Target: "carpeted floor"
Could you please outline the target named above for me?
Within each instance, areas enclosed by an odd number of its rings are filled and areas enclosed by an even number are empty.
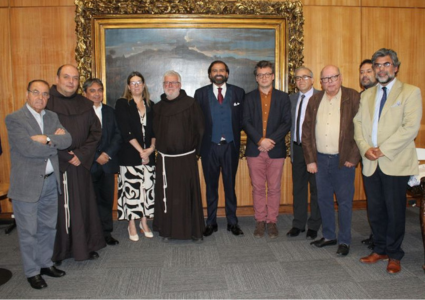
[[[13,278],[0,288],[0,298],[121,298],[214,299],[229,298],[233,299],[246,298],[256,299],[272,298],[314,299],[321,298],[340,299],[425,298],[425,274],[422,268],[424,256],[419,224],[419,208],[407,208],[406,234],[403,245],[406,254],[402,262],[402,272],[393,276],[386,272],[386,262],[379,262],[374,265],[362,265],[358,259],[370,252],[360,241],[368,236],[370,232],[365,211],[353,211],[351,253],[346,257],[336,257],[337,245],[319,249],[311,246],[304,233],[294,238],[287,238],[286,233],[291,227],[292,215],[280,215],[278,223],[280,236],[273,240],[267,237],[259,239],[253,236],[255,223],[253,217],[241,217],[238,222],[245,233],[245,237],[236,237],[226,230],[226,219],[219,219],[219,230],[199,244],[188,241],[172,241],[164,244],[156,233],[153,239],[142,238],[136,243],[128,239],[126,222],[115,222],[114,237],[120,241],[120,245],[108,247],[99,251],[100,257],[97,261],[76,262],[72,259],[65,260],[60,268],[67,272],[66,276],[58,279],[44,276],[49,287],[42,290],[32,290],[23,273],[16,230],[7,237],[1,229],[0,236],[0,267],[10,269],[13,273]]]

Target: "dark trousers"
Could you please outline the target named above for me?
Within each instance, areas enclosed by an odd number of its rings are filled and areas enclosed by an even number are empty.
[[[303,150],[301,145],[293,144],[292,163],[293,191],[293,202],[294,218],[291,226],[300,229],[304,229],[307,223],[309,229],[316,230],[317,232],[321,225],[321,217],[317,199],[317,191],[315,174],[307,172],[307,168],[304,157]],[[308,190],[310,184],[310,216],[308,219]]]
[[[213,225],[217,224],[217,219],[218,193],[220,170],[222,174],[225,196],[225,207],[227,223],[231,225],[239,223],[236,216],[237,200],[235,190],[235,186],[236,174],[239,161],[239,149],[236,148],[233,142],[222,145],[218,145],[212,142],[210,155],[207,157],[202,157],[202,163],[204,176],[206,185],[207,205],[208,217],[206,223],[208,225]]]
[[[101,221],[103,232],[105,237],[110,236],[113,229],[113,223],[112,212],[114,196],[115,178],[115,174],[110,174],[106,173],[99,167],[98,170],[90,175],[92,176],[93,187],[96,195],[96,199],[97,203],[99,216]]]
[[[351,241],[351,229],[352,207],[354,192],[354,188],[355,168],[339,167],[339,155],[330,155],[317,153],[317,163],[318,171],[316,175],[318,198],[318,202],[322,219],[322,231],[324,239],[336,239],[335,209],[334,208],[334,193],[338,203],[338,222],[339,226],[338,239],[338,243],[350,245]]]
[[[391,259],[401,260],[404,255],[404,251],[400,248],[404,238],[405,230],[406,198],[407,185],[409,176],[390,176],[383,173],[378,166],[374,174],[369,177],[363,176],[368,208],[369,219],[372,230],[374,243],[375,243],[374,252],[381,254],[387,254]]]

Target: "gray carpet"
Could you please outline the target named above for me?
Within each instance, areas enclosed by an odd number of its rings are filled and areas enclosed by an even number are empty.
[[[320,298],[339,299],[425,298],[425,275],[422,269],[424,255],[419,225],[419,208],[407,208],[406,234],[403,246],[406,254],[402,262],[402,272],[395,275],[386,274],[386,262],[379,262],[374,265],[362,265],[358,259],[370,252],[360,241],[369,235],[366,211],[353,211],[351,252],[347,257],[336,257],[337,245],[321,249],[311,246],[304,233],[294,238],[285,237],[291,225],[292,215],[281,215],[277,224],[281,235],[272,241],[268,236],[260,239],[253,237],[255,223],[253,217],[240,217],[240,224],[245,233],[245,237],[236,237],[226,230],[226,219],[219,219],[219,230],[199,244],[188,241],[172,241],[164,244],[156,233],[153,239],[142,238],[136,243],[128,239],[126,222],[115,222],[114,236],[121,242],[116,246],[110,246],[99,251],[100,257],[97,261],[76,262],[72,259],[65,260],[60,268],[67,272],[66,277],[57,279],[44,276],[49,288],[41,290],[32,289],[23,274],[16,230],[9,236],[0,231],[0,267],[10,269],[13,273],[12,280],[0,287],[0,298],[105,298],[224,299],[250,299],[269,298],[316,299]]]

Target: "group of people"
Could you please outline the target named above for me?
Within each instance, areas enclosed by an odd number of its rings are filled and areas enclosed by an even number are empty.
[[[44,80],[33,80],[28,85],[24,107],[6,117],[11,156],[11,168],[9,197],[12,201],[18,229],[24,272],[31,286],[36,289],[48,287],[42,276],[63,277],[65,272],[56,268],[65,259],[72,257],[76,260],[97,259],[99,250],[106,246],[120,244],[112,235],[113,227],[112,211],[116,173],[118,173],[118,220],[127,220],[129,240],[139,241],[137,225],[147,239],[154,236],[146,220],[153,218],[153,228],[166,243],[169,239],[201,241],[218,230],[217,217],[219,177],[221,172],[224,187],[227,230],[236,236],[244,236],[236,215],[237,202],[235,184],[239,160],[241,130],[247,134],[246,154],[251,182],[256,225],[253,236],[260,238],[267,234],[271,239],[279,236],[277,225],[281,195],[281,180],[287,151],[285,137],[291,131],[291,150],[294,220],[287,236],[294,237],[307,230],[306,237],[312,239],[311,245],[322,247],[338,244],[337,255],[349,254],[351,239],[351,222],[355,167],[361,159],[368,206],[368,213],[372,234],[364,243],[374,246],[372,254],[360,259],[364,264],[388,259],[387,272],[398,273],[404,252],[401,248],[403,237],[407,179],[418,172],[414,140],[419,130],[422,109],[420,89],[397,81],[396,76],[400,65],[396,52],[382,48],[360,65],[360,81],[365,90],[361,94],[342,85],[342,75],[338,67],[329,64],[321,70],[320,79],[323,91],[315,90],[313,72],[305,66],[297,67],[294,77],[298,92],[290,95],[274,88],[275,71],[272,62],[262,60],[255,65],[254,75],[259,87],[247,94],[242,88],[227,83],[230,71],[225,61],[213,61],[208,68],[209,85],[199,88],[191,98],[182,88],[181,75],[171,69],[162,76],[164,93],[156,105],[151,99],[144,76],[136,71],[128,74],[122,98],[117,100],[115,109],[103,104],[104,86],[98,78],[88,79],[83,85],[82,94],[78,93],[80,75],[77,68],[71,65],[63,65],[57,70],[56,84],[51,86]],[[198,165],[200,156],[206,186],[207,218],[204,222]],[[337,200],[339,230],[336,234],[334,194]],[[316,240],[321,225],[323,237]],[[309,198],[311,213],[308,217]]]

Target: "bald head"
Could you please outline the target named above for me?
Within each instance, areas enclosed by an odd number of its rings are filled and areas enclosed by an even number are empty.
[[[321,72],[321,80],[322,86],[328,96],[332,97],[336,95],[340,89],[342,84],[342,76],[338,67],[333,65],[328,65],[323,68]]]

